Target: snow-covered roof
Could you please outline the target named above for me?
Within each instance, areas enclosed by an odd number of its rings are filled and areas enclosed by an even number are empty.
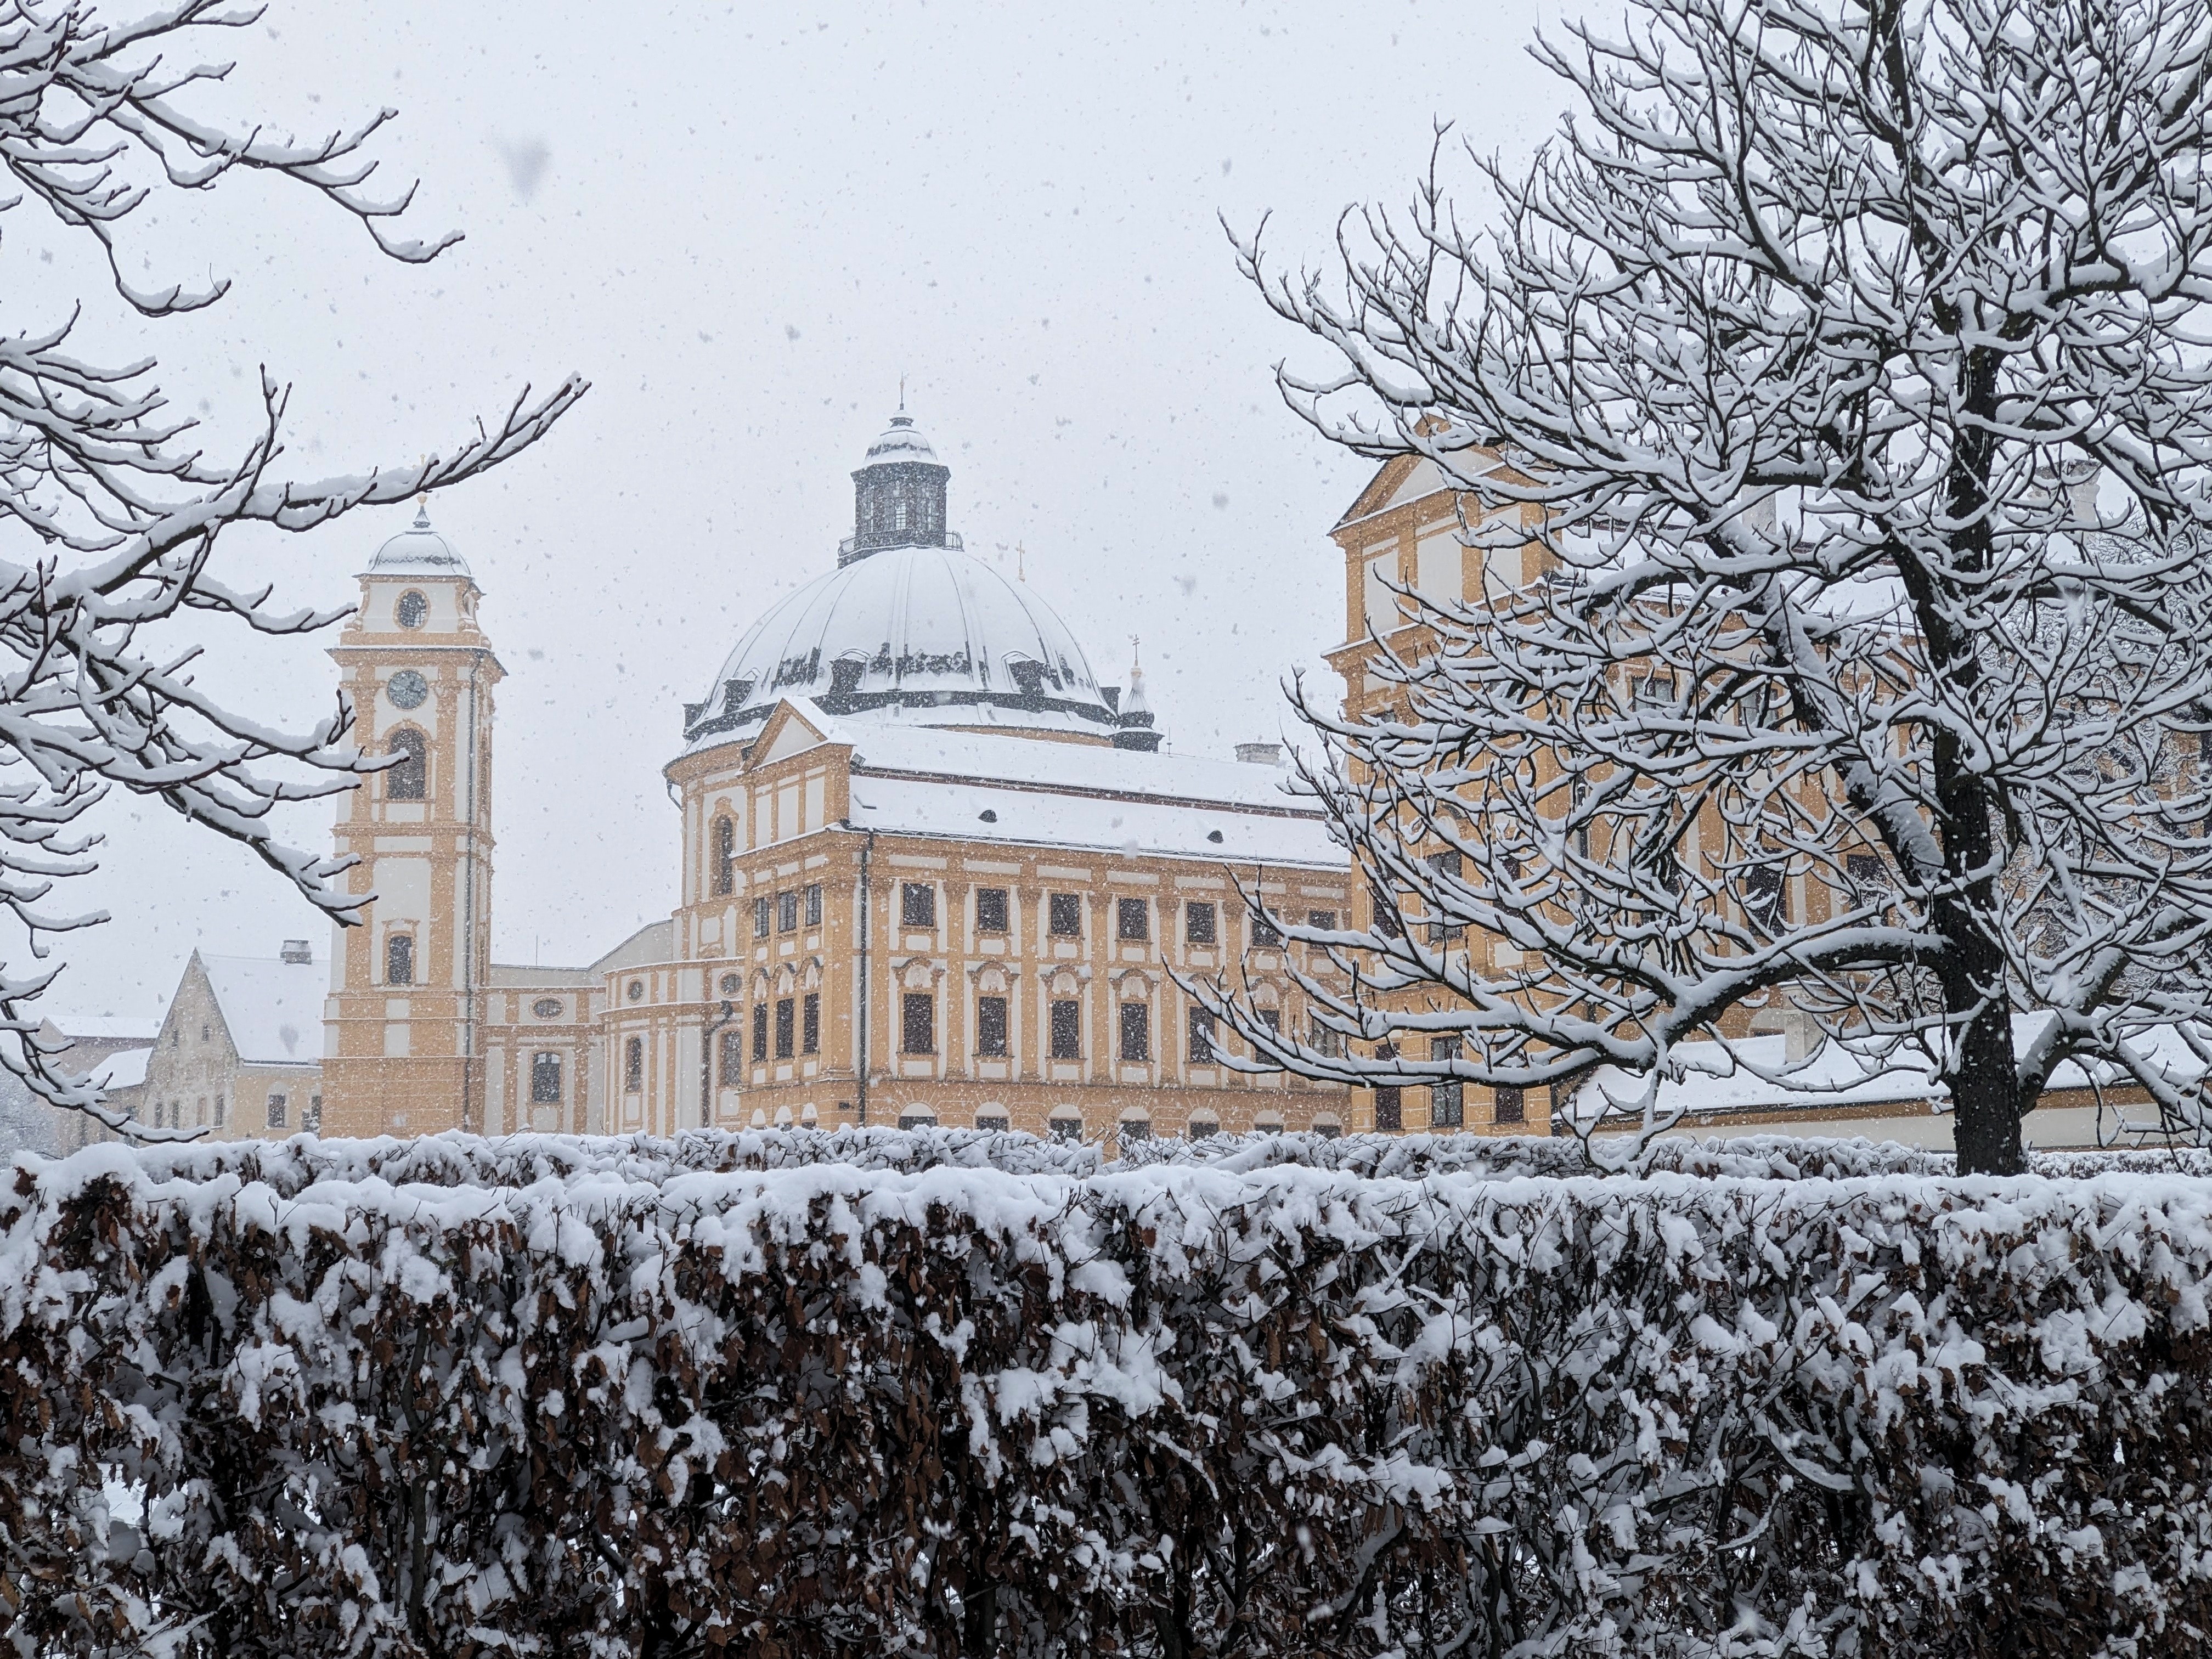
[[[161,1017],[55,1014],[47,1017],[47,1023],[69,1038],[97,1041],[140,1041],[150,1045],[158,1037],[161,1025]]]
[[[672,961],[675,956],[674,921],[671,919],[647,923],[592,964],[590,972],[595,976],[631,967]]]
[[[120,1051],[94,1068],[91,1080],[104,1091],[110,1091],[141,1085],[145,1082],[153,1048],[149,1047]]]
[[[1349,862],[1312,803],[1284,793],[1285,772],[1271,766],[1133,752],[1101,746],[957,732],[911,730],[865,732],[855,738],[850,787],[854,827],[891,833],[1196,858],[1213,862],[1283,864],[1343,869]]]
[[[489,984],[499,988],[566,987],[587,986],[597,983],[598,975],[594,969],[492,963],[489,966]]]
[[[384,543],[372,559],[368,574],[418,574],[435,576],[467,576],[471,574],[465,562],[443,535],[432,529],[425,506],[422,507],[410,528]]]
[[[1073,633],[1034,588],[956,547],[912,545],[884,549],[830,571],[775,604],[747,630],[715,676],[706,698],[684,708],[687,752],[750,738],[781,700],[795,696],[811,696],[839,718],[867,722],[934,725],[994,724],[1018,729],[1109,735],[1121,726]]]
[[[246,1064],[319,1066],[322,1055],[324,1000],[329,989],[329,967],[325,961],[289,962],[279,959],[203,955],[199,958],[240,1060]]]
[[[887,429],[869,446],[862,467],[902,462],[916,462],[932,465],[939,464],[936,453],[926,437],[915,428],[911,418],[902,413],[890,418]]]
[[[854,744],[854,770],[991,781],[1026,787],[1193,803],[1212,803],[1306,816],[1318,814],[1315,802],[1285,793],[1289,774],[1279,767],[1197,757],[1136,752],[1094,744],[931,728],[856,730],[848,720],[830,721],[832,739]]]

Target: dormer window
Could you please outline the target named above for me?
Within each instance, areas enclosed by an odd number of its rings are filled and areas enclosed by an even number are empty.
[[[422,628],[427,620],[429,608],[428,599],[421,591],[410,589],[402,593],[397,602],[395,609],[396,618],[400,628],[411,630]]]

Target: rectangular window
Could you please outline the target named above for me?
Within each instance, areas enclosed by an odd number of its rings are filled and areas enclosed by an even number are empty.
[[[1462,858],[1458,849],[1447,849],[1426,856],[1423,861],[1438,878],[1456,879],[1462,872]],[[1459,943],[1465,939],[1465,926],[1436,921],[1429,924],[1428,935],[1431,943]],[[1429,907],[1432,914],[1437,914],[1443,908],[1433,897]]]
[[[976,1051],[979,1055],[1004,1057],[1009,1054],[1008,999],[998,996],[981,996],[976,1004]]]
[[[1518,1123],[1525,1121],[1525,1097],[1522,1089],[1502,1087],[1495,1091],[1495,1121],[1501,1123]]]
[[[1869,852],[1847,854],[1845,860],[1846,872],[1850,883],[1863,892],[1886,890],[1892,885],[1887,865],[1880,854]]]
[[[772,931],[772,901],[765,896],[754,900],[754,924],[756,939],[768,938]]]
[[[1149,902],[1141,898],[1121,898],[1116,902],[1116,930],[1118,940],[1127,942],[1140,942],[1149,939]]]
[[[532,1103],[558,1103],[562,1098],[562,1056],[557,1053],[539,1053],[532,1056],[530,1097]]]
[[[311,1098],[303,1112],[301,1126],[304,1130],[310,1133],[319,1133],[322,1110],[322,1097],[314,1094]]]
[[[266,1127],[272,1128],[283,1128],[288,1126],[288,1098],[283,1093],[270,1093],[266,1099]]]
[[[1055,1060],[1077,1060],[1081,1057],[1080,1037],[1080,1004],[1077,1000],[1054,1000],[1050,1005],[1050,1057]]]
[[[751,1019],[751,1054],[753,1060],[757,1062],[767,1060],[768,1055],[769,1007],[765,1002],[754,1005]]]
[[[930,993],[905,994],[902,998],[902,1051],[908,1054],[927,1054],[935,1053],[934,1018],[934,998]]]
[[[795,1001],[788,997],[777,1000],[775,1005],[775,1058],[787,1060],[793,1056],[795,1035]]]
[[[741,1079],[743,1066],[743,1033],[741,1028],[732,1025],[723,1030],[720,1035],[720,1080],[724,1086],[735,1085]]]
[[[1191,1064],[1214,1065],[1216,1058],[1212,1044],[1216,1029],[1216,1019],[1213,1014],[1203,1009],[1194,1009],[1189,1012],[1187,1030],[1187,1059]]]
[[[1258,1023],[1264,1027],[1271,1036],[1279,1036],[1280,1030],[1280,1014],[1278,1009],[1261,1009],[1255,1011]]]
[[[786,890],[776,895],[778,931],[785,933],[795,931],[799,926],[799,894],[795,890]]]
[[[1337,913],[1329,909],[1313,909],[1309,911],[1308,924],[1311,928],[1322,931],[1334,931],[1337,927]]]
[[[1149,1005],[1139,1002],[1124,1002],[1120,1005],[1119,1037],[1121,1058],[1126,1061],[1143,1061],[1151,1059]]]
[[[1282,948],[1283,938],[1282,929],[1277,927],[1264,910],[1255,909],[1252,913],[1252,948],[1256,951],[1275,951]]]
[[[712,890],[716,896],[730,895],[733,890],[734,879],[735,826],[733,820],[727,817],[718,817],[714,823],[714,869]]]
[[[820,999],[818,994],[808,993],[801,1000],[800,1023],[800,1049],[802,1054],[810,1055],[818,1054],[820,1042]]]
[[[1435,1128],[1458,1128],[1463,1124],[1463,1085],[1459,1080],[1433,1084],[1431,1090],[1431,1127]],[[1431,1054],[1433,1060],[1448,1060],[1455,1058],[1459,1048],[1458,1040],[1451,1037],[1431,1039]]]
[[[1760,865],[1747,871],[1744,881],[1744,905],[1747,917],[1756,929],[1769,933],[1778,932],[1786,920],[1786,895],[1783,871],[1776,865]]]
[[[1211,945],[1217,941],[1217,908],[1213,902],[1193,901],[1186,904],[1185,937],[1187,944]]]
[[[1312,1016],[1310,1027],[1310,1044],[1318,1054],[1331,1057],[1340,1057],[1344,1052],[1344,1037],[1341,1032],[1330,1029],[1324,1024],[1319,1016]]]
[[[936,924],[935,886],[927,884],[908,883],[901,884],[901,915],[902,927],[913,928],[933,928]]]
[[[643,1060],[643,1043],[641,1038],[633,1036],[627,1040],[625,1053],[625,1091],[635,1094],[641,1091],[644,1065]]]
[[[1076,894],[1054,893],[1048,896],[1048,933],[1054,938],[1079,938],[1082,934],[1081,915],[1081,896]]]
[[[978,888],[976,891],[975,926],[980,933],[1006,933],[1008,930],[1008,895],[1006,890],[995,888]]]
[[[817,884],[809,885],[805,890],[805,922],[811,928],[820,927],[823,918],[823,897],[821,886]]]
[[[1375,1091],[1375,1127],[1379,1131],[1396,1131],[1401,1129],[1401,1089],[1395,1085],[1378,1086]]]
[[[213,1098],[213,1126],[216,1127],[225,1127],[226,1118],[225,1097],[219,1094]]]
[[[410,935],[398,933],[387,937],[386,983],[396,986],[411,985],[414,975],[414,942]]]

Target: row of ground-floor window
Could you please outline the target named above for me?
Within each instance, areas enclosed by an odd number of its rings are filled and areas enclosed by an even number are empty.
[[[221,1129],[229,1127],[229,1106],[224,1093],[187,1099],[155,1100],[151,1106],[151,1127],[173,1128],[198,1127]],[[309,1095],[301,1102],[292,1091],[270,1091],[262,1103],[264,1122],[252,1127],[277,1130],[298,1129],[311,1133],[320,1129],[322,1098],[319,1093]],[[239,1127],[246,1127],[249,1121],[242,1119]],[[130,1114],[136,1117],[138,1108],[133,1107]]]

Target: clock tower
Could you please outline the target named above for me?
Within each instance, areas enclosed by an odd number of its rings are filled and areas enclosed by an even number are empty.
[[[431,526],[425,504],[409,529],[386,541],[362,574],[360,607],[331,653],[356,713],[356,738],[365,751],[392,762],[344,798],[335,830],[336,852],[360,861],[346,876],[353,892],[375,895],[356,927],[336,927],[325,1027],[323,1133],[334,1136],[410,1135],[485,1127],[483,1042],[493,842],[490,827],[490,751],[494,689],[503,673],[477,623],[478,590],[462,556]]]

